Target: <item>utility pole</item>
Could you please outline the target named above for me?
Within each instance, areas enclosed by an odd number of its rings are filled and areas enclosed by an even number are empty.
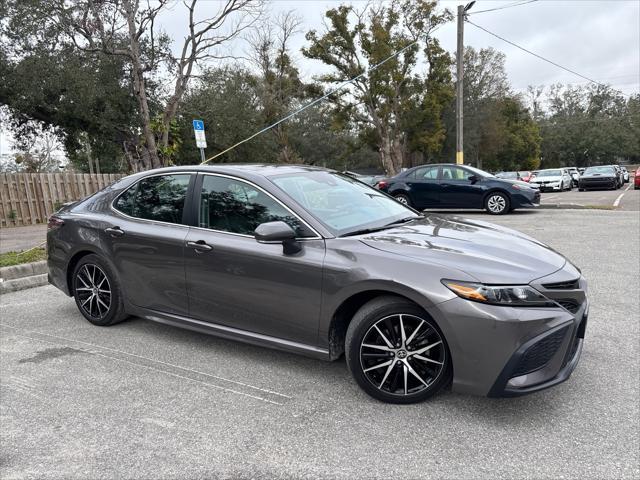
[[[473,5],[475,2],[474,0],[465,6],[459,5],[457,11],[457,65],[456,88],[456,164],[464,164],[463,143],[463,85],[464,71],[463,67],[464,47],[464,26],[465,14]]]

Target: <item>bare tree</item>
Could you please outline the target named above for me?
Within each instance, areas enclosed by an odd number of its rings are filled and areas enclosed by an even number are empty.
[[[304,86],[299,77],[299,73],[292,60],[290,50],[290,43],[293,36],[300,32],[301,20],[294,12],[290,11],[279,14],[275,20],[267,22],[254,30],[253,34],[249,36],[249,43],[251,47],[251,58],[259,70],[262,81],[259,86],[260,98],[266,123],[270,124],[277,121],[290,111],[296,99],[304,97]],[[287,125],[282,123],[271,129],[280,150],[279,160],[286,163],[294,163],[299,161],[299,156],[290,144]]]
[[[87,52],[124,56],[130,65],[133,91],[138,101],[144,142],[142,156],[139,150],[126,158],[143,163],[141,168],[154,168],[167,164],[170,154],[170,126],[175,118],[178,106],[198,63],[228,57],[219,52],[218,48],[238,36],[258,19],[261,13],[264,0],[225,0],[220,3],[186,0],[182,2],[187,12],[187,33],[177,56],[172,53],[169,38],[157,29],[156,22],[158,15],[174,4],[168,0],[79,0],[71,4],[64,0],[48,0],[53,22],[69,37],[77,48]],[[152,113],[148,90],[149,76],[158,70],[161,64],[172,78],[173,88],[156,119]],[[140,165],[131,165],[136,171]]]
[[[27,144],[22,145],[23,151],[15,154],[13,160],[19,170],[29,173],[34,173],[49,172],[57,170],[58,166],[58,162],[54,155],[54,153],[60,146],[56,136],[50,132],[43,132],[42,134],[34,138]]]

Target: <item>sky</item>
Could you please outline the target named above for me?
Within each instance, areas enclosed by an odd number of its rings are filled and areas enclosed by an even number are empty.
[[[640,92],[640,0],[539,0],[513,7],[501,8],[524,0],[478,0],[469,12],[471,21],[498,35],[559,64],[601,83],[609,84],[627,95]],[[524,91],[528,85],[548,85],[556,83],[588,84],[586,80],[541,60],[467,23],[465,29],[465,45],[477,48],[491,47],[506,53],[506,69],[514,91]],[[315,29],[321,32],[323,28],[322,20],[326,10],[348,3],[361,8],[367,4],[365,0],[270,0],[267,14],[275,17],[278,13],[292,10],[302,19],[302,32],[293,39],[292,48],[303,79],[310,80],[325,68],[320,62],[303,58],[299,50],[305,45],[304,32]],[[184,36],[186,20],[184,8],[179,3],[159,18],[158,25],[176,40]],[[456,26],[454,21],[440,28],[435,34],[445,49],[454,53],[456,48]],[[12,153],[12,134],[0,126],[0,154]],[[220,4],[219,0],[203,0],[201,14],[216,9]],[[467,3],[456,0],[440,0],[441,7],[456,11],[457,5]],[[228,48],[239,54],[246,52],[246,44],[240,39]],[[495,8],[501,9],[489,12],[480,12]]]

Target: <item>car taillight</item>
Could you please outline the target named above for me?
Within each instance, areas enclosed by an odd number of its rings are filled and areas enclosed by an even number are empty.
[[[382,180],[376,184],[376,188],[381,189],[385,188],[389,185],[388,184],[386,181]]]
[[[48,225],[47,226],[48,230],[59,228],[64,225],[64,221],[61,219],[57,217],[53,216],[51,216],[48,221]]]

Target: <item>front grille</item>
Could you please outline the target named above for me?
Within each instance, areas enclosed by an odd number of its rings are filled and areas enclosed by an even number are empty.
[[[547,336],[526,350],[517,366],[512,373],[512,377],[515,377],[527,374],[540,369],[549,363],[561,345],[566,334],[567,328],[565,327]]]
[[[574,279],[574,280],[559,282],[545,284],[541,285],[546,289],[553,290],[571,290],[579,288],[579,279]]]
[[[574,314],[579,310],[581,306],[579,302],[573,299],[560,299],[555,301],[557,302],[557,303],[570,312]]]

